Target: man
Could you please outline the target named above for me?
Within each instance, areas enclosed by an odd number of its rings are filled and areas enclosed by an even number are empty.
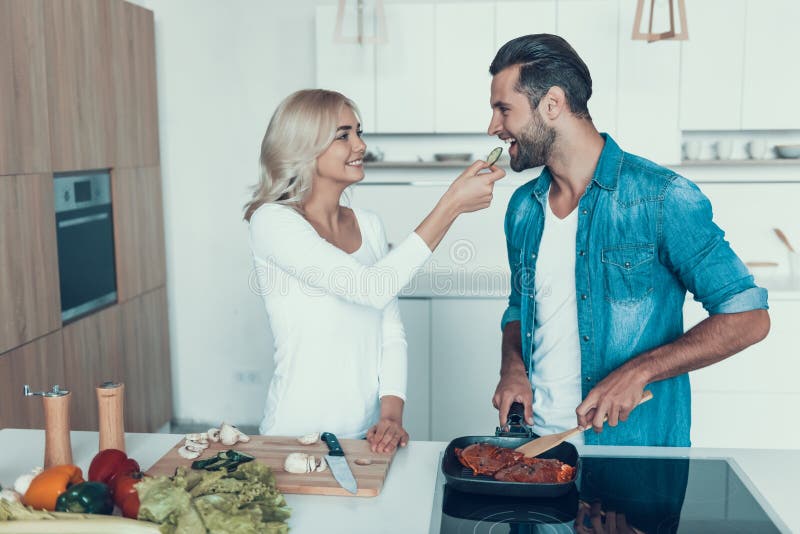
[[[511,167],[516,171],[544,165],[541,176],[520,187],[510,199],[505,221],[508,256],[512,274],[512,291],[502,321],[503,333],[501,375],[493,400],[503,425],[512,401],[525,405],[525,418],[538,434],[548,434],[579,426],[596,430],[582,434],[586,444],[689,446],[690,412],[689,371],[713,364],[766,337],[769,327],[766,290],[755,286],[753,278],[713,222],[710,203],[694,184],[670,170],[622,150],[609,135],[597,132],[586,105],[592,91],[589,69],[565,40],[552,34],[522,36],[507,43],[498,52],[490,67],[492,118],[488,133],[510,142]],[[682,309],[687,288],[711,315],[684,335]],[[637,407],[645,388],[653,393],[654,399]]]

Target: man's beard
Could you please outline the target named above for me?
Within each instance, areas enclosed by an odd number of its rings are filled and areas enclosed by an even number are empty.
[[[555,129],[546,125],[535,109],[532,114],[532,118],[524,131],[519,133],[515,136],[517,148],[517,156],[511,158],[510,166],[516,172],[540,166],[545,165],[551,154],[556,137]]]

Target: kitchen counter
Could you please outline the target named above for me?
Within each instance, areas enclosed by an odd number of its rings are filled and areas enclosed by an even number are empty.
[[[441,442],[410,442],[408,447],[398,452],[390,470],[382,494],[374,498],[334,497],[286,494],[286,499],[293,512],[289,523],[293,533],[337,532],[428,533],[439,457],[446,444]],[[605,447],[583,446],[578,449],[583,455],[649,456],[705,458],[733,458],[750,481],[749,485],[761,494],[760,502],[786,532],[800,532],[800,517],[796,512],[795,492],[791,489],[800,478],[800,450],[688,449],[678,449],[635,447]],[[44,450],[44,432],[40,430],[2,429],[0,433],[0,485],[11,486],[16,477],[42,462]],[[182,435],[162,434],[126,434],[126,451],[146,469],[181,439]],[[74,460],[85,472],[98,447],[97,432],[73,431],[71,435]]]

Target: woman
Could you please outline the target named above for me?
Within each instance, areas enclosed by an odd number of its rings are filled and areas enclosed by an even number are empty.
[[[261,434],[296,435],[328,430],[343,438],[367,438],[374,452],[391,452],[409,441],[401,421],[406,389],[406,343],[397,302],[397,294],[424,264],[459,214],[486,208],[491,203],[493,184],[505,174],[499,167],[478,175],[488,165],[478,160],[459,176],[413,233],[389,252],[381,220],[370,212],[339,205],[344,189],[364,179],[362,159],[366,149],[355,104],[339,93],[322,90],[303,90],[290,95],[279,105],[270,122],[261,146],[261,178],[244,216],[250,222],[250,244],[275,342],[275,372],[269,388]]]

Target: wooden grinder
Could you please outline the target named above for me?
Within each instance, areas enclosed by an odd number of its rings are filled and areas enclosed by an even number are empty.
[[[99,422],[99,450],[114,449],[125,450],[123,401],[124,397],[124,383],[105,382],[96,388]]]
[[[53,386],[50,392],[31,392],[29,385],[24,385],[24,396],[42,396],[45,420],[45,452],[44,465],[45,469],[52,466],[73,463],[70,437],[70,402],[71,394],[69,390],[60,389],[59,385]]]

